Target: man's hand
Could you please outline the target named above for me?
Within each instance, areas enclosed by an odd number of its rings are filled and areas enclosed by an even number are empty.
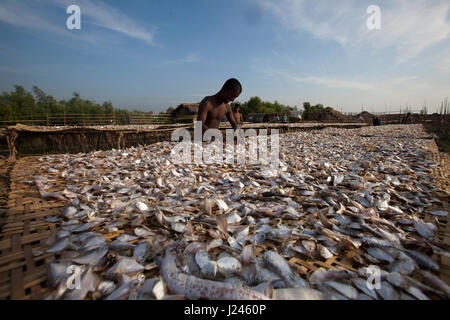
[[[227,107],[227,115],[226,113],[227,118],[231,125],[234,130],[236,130],[238,128],[238,124],[234,116],[234,114],[230,106],[228,104]]]

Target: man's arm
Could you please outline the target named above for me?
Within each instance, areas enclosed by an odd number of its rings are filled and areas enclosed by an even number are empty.
[[[201,121],[202,123],[202,128],[203,132],[204,132],[209,129],[207,125],[206,124],[208,112],[210,110],[211,106],[210,102],[208,100],[204,99],[200,104],[197,118],[197,121]]]
[[[230,106],[228,104],[227,107],[227,113],[226,115],[228,120],[232,126],[233,129],[236,130],[238,125],[233,112]]]

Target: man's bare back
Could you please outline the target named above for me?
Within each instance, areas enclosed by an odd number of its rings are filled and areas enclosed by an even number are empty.
[[[229,79],[218,94],[206,97],[200,102],[197,120],[202,122],[202,128],[204,133],[207,129],[219,128],[221,120],[226,117],[235,130],[237,126],[237,122],[231,109],[229,103],[235,99],[240,95],[242,88],[237,80],[233,79]]]

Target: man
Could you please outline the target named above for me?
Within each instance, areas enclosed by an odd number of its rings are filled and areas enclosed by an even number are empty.
[[[236,104],[234,107],[234,113],[235,119],[237,123],[237,124],[241,124],[243,122],[243,118],[241,113],[239,112],[240,110],[240,104]]]
[[[209,129],[215,128],[219,128],[221,120],[226,117],[235,131],[237,128],[237,122],[231,109],[229,103],[235,100],[242,92],[242,87],[238,80],[233,78],[226,81],[221,90],[213,96],[207,96],[200,102],[197,120],[202,122],[202,133]]]
[[[403,118],[402,123],[405,124],[410,124],[412,123],[411,118],[411,113],[408,112],[406,116]]]
[[[276,113],[274,118],[274,122],[277,123],[280,121],[278,114],[279,113]]]
[[[374,117],[373,120],[373,125],[376,126],[380,126],[381,124],[381,122],[379,118],[378,117]]]

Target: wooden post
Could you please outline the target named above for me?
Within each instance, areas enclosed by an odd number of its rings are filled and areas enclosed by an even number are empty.
[[[16,155],[17,151],[14,144],[17,137],[18,137],[18,133],[14,130],[11,130],[9,129],[8,128],[6,137],[9,151],[10,154],[8,159],[11,163],[12,162],[16,161]]]
[[[47,128],[49,126],[49,122],[48,113],[46,114],[46,118]]]

